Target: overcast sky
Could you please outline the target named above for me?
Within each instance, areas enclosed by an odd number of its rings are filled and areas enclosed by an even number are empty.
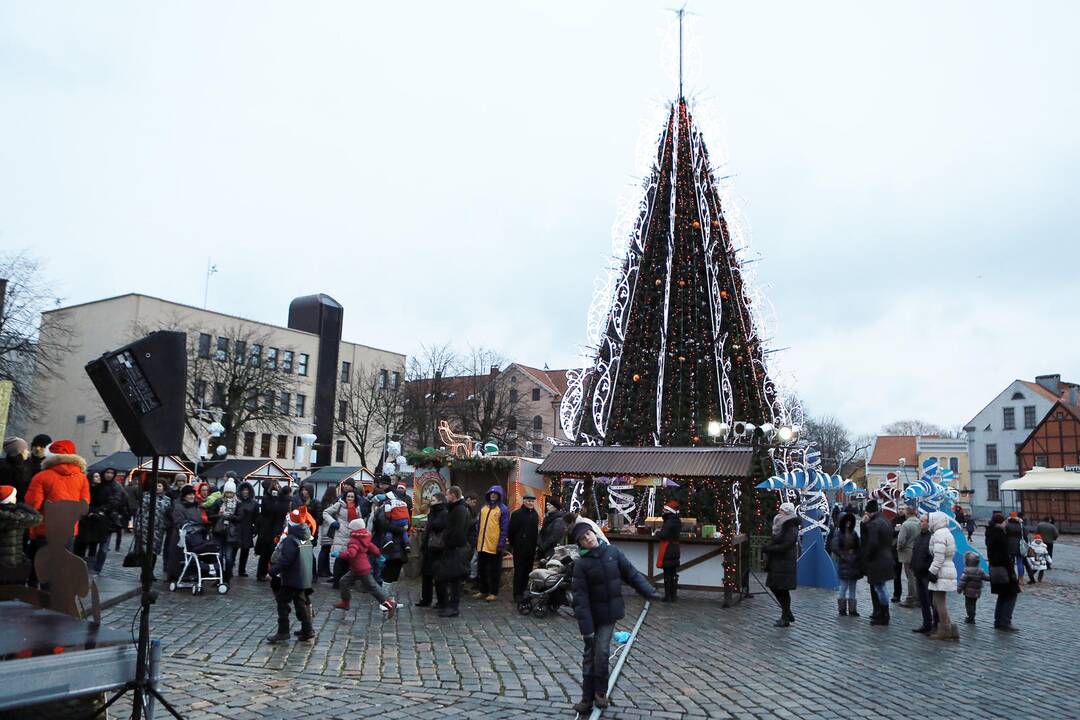
[[[666,32],[671,2],[415,2],[406,3],[134,2],[4,2],[0,14],[0,250],[27,248],[44,258],[59,294],[72,303],[135,291],[201,306],[208,256],[219,268],[208,289],[210,308],[283,324],[292,297],[324,291],[345,305],[345,339],[413,354],[423,342],[487,345],[529,365],[564,367],[578,357],[594,280],[609,258],[617,201],[636,177],[639,138],[656,138],[656,108],[675,94]],[[859,433],[907,416],[950,425],[965,423],[1014,378],[1054,372],[1080,380],[1079,241],[1080,82],[1079,5],[1071,2],[798,2],[694,3],[697,71],[689,89],[708,121],[713,158],[724,152],[760,261],[753,265],[779,320],[772,341],[812,414],[835,414]]]

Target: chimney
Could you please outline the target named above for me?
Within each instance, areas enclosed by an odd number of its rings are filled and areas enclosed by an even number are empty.
[[[439,380],[437,379],[441,379],[442,375],[442,371],[437,369],[434,373],[434,379]]]
[[[1078,386],[1073,385],[1069,387],[1068,400],[1069,404],[1075,406],[1079,405],[1078,400]]]
[[[500,373],[500,369],[498,365],[491,365],[490,368],[489,375],[492,377],[496,377]]]
[[[1059,388],[1061,376],[1060,374],[1036,375],[1035,382],[1056,395],[1060,395],[1060,388]]]

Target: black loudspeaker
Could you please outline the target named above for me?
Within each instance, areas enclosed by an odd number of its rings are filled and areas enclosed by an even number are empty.
[[[86,365],[86,371],[135,456],[181,455],[185,422],[185,405],[187,381],[186,333],[174,331],[157,331],[124,347],[107,353]]]

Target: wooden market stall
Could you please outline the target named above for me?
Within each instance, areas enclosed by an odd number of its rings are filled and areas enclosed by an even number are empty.
[[[266,459],[229,459],[214,464],[200,473],[201,478],[215,485],[223,484],[226,474],[231,471],[237,475],[237,484],[247,481],[251,484],[256,498],[261,498],[263,491],[263,482],[275,480],[281,485],[295,484],[292,474],[287,471],[274,461]]]
[[[88,476],[95,472],[102,472],[106,469],[113,469],[119,474],[128,474],[138,471],[150,472],[152,468],[152,457],[141,458],[129,451],[117,451],[95,462],[85,470]],[[160,458],[159,471],[163,476],[168,475],[171,483],[172,474],[182,472],[192,476],[193,468],[179,456],[164,456]]]
[[[314,497],[321,501],[329,488],[334,487],[348,479],[352,479],[358,488],[362,486],[364,492],[371,492],[374,486],[374,474],[362,466],[327,466],[316,470],[303,480],[303,484],[310,486]]]
[[[660,487],[666,481],[685,486],[688,493],[706,490],[716,499],[716,511],[721,520],[717,525],[702,525],[693,518],[684,517],[679,571],[681,588],[724,593],[724,606],[729,606],[749,594],[749,548],[747,543],[755,497],[754,486],[760,479],[757,451],[748,446],[699,447],[649,447],[645,448],[564,446],[554,448],[537,471],[554,483],[575,481],[619,483],[624,487]],[[620,529],[609,529],[605,534],[653,584],[660,584],[663,572],[655,565],[659,543],[653,536],[658,523],[650,519],[636,525],[626,524]]]
[[[1071,533],[1080,533],[1080,466],[1070,466],[1076,469],[1056,469],[1035,467],[1020,478],[1006,481],[1001,485],[1001,491],[1011,491],[1016,493],[1025,518],[1029,523],[1033,524],[1044,517],[1052,517],[1060,532]]]

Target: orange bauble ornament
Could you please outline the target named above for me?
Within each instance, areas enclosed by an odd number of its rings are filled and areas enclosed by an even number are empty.
[[[696,220],[692,222],[692,227],[696,230],[701,228],[701,223]]]
[[[659,279],[656,279],[654,284],[655,284],[656,287],[660,287],[662,284],[662,280],[658,278]]]
[[[725,290],[721,290],[720,295],[721,298],[725,300],[729,298],[728,292]]]
[[[696,444],[700,443],[701,439],[701,437],[697,435],[693,435],[691,439],[694,444]]]
[[[679,279],[677,282],[678,286],[681,288],[685,287],[686,283],[687,282],[683,279]]]
[[[639,382],[641,379],[641,375],[636,373],[632,376],[633,383],[634,382]]]

